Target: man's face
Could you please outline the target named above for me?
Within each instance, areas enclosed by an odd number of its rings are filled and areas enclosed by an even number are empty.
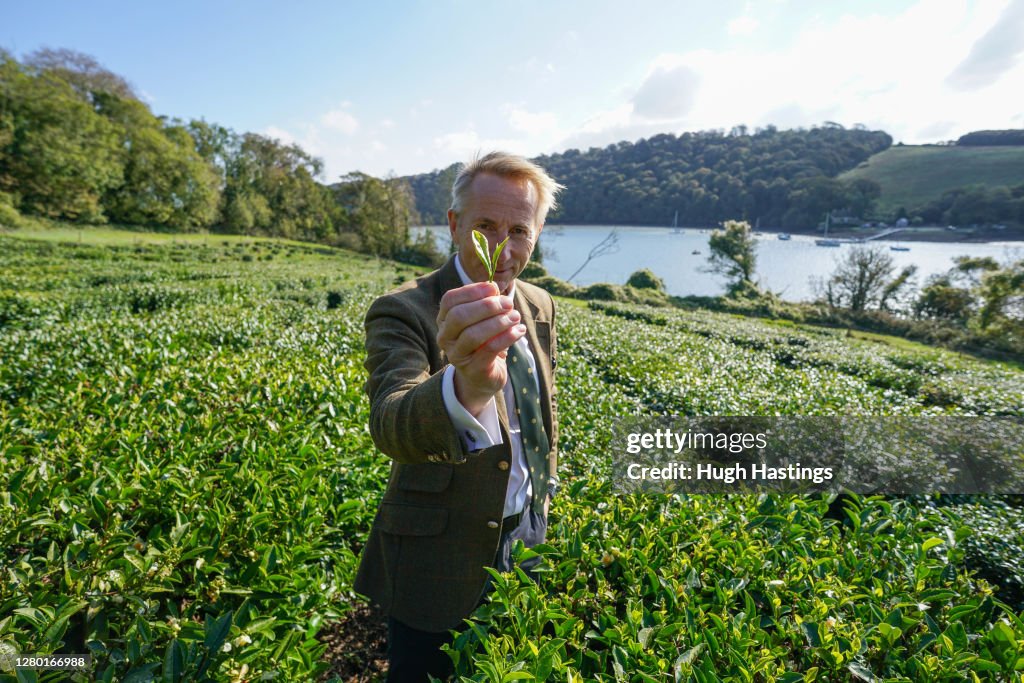
[[[487,281],[487,269],[477,256],[472,236],[474,228],[487,237],[491,255],[496,246],[510,237],[499,258],[494,280],[502,293],[506,293],[513,281],[527,264],[543,226],[537,224],[537,194],[533,184],[526,180],[501,177],[488,173],[479,173],[469,187],[468,197],[458,218],[452,211],[448,212],[449,225],[452,237],[458,247],[460,261],[467,274],[475,282]]]

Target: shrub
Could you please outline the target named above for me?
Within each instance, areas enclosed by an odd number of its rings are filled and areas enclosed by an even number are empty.
[[[663,280],[657,276],[650,270],[645,268],[632,273],[626,283],[629,286],[639,289],[648,289],[665,292],[665,285]]]
[[[549,276],[549,274],[545,267],[539,262],[530,260],[519,277],[520,277],[526,280],[533,280],[544,277]]]
[[[596,283],[581,290],[579,294],[580,298],[587,300],[622,301],[627,299],[621,287],[619,286],[607,283]]]
[[[10,195],[6,193],[0,192],[0,227],[16,228],[23,226],[23,220],[19,212],[15,206],[14,198]]]
[[[546,290],[553,295],[560,296],[575,297],[580,290],[576,287],[569,283],[553,276],[547,275],[535,278],[522,278],[531,283]]]
[[[403,248],[396,254],[395,259],[399,261],[413,265],[435,268],[443,264],[448,259],[437,247],[431,234],[424,231],[418,238]]]

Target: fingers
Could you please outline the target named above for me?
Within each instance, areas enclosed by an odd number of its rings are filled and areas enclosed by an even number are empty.
[[[527,329],[520,323],[521,317],[518,311],[512,310],[505,314],[491,317],[464,329],[450,349],[448,353],[450,360],[456,364],[481,350],[485,350],[492,356],[505,349],[525,334]]]
[[[485,351],[503,358],[507,355],[507,349],[526,334],[527,330],[525,325],[518,324],[491,338],[483,345],[476,352]]]
[[[500,319],[512,314],[514,310],[511,299],[506,296],[487,296],[487,297],[458,304],[448,310],[445,317],[439,320],[439,326],[437,340],[441,347],[447,349],[458,340],[465,331],[475,325],[492,318]],[[516,318],[508,323],[513,324],[520,321]],[[494,329],[492,335],[498,333],[499,329]],[[487,339],[478,340],[480,344]]]
[[[450,310],[458,305],[485,298],[499,295],[498,286],[492,282],[480,282],[449,290],[442,296],[437,321],[439,326],[447,317]]]
[[[456,370],[470,386],[490,394],[500,390],[506,380],[504,367],[499,367],[496,362],[498,358],[504,359],[507,355],[507,349],[527,333],[524,325],[515,325],[492,337],[468,355],[460,358],[449,357]]]

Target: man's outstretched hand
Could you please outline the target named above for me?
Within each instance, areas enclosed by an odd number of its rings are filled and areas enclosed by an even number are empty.
[[[474,416],[478,415],[497,392],[502,390],[507,378],[506,355],[509,347],[526,334],[519,312],[514,310],[512,298],[499,294],[498,286],[492,282],[480,282],[450,290],[443,295],[437,320],[438,326],[437,342],[455,368],[454,381],[456,396],[462,405]]]

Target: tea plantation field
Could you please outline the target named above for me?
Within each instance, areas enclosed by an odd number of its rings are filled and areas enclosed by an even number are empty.
[[[362,317],[371,300],[414,270],[337,250],[284,243],[213,238],[147,243],[130,236],[91,244],[87,230],[78,243],[0,236],[0,682],[17,680],[2,664],[13,653],[90,652],[94,669],[83,674],[21,669],[17,681],[323,681],[330,666],[320,634],[360,604],[351,588],[356,562],[390,469],[367,432],[368,404],[363,392]],[[1024,524],[1018,508],[997,499],[942,501],[854,498],[830,516],[828,500],[795,496],[623,496],[612,494],[607,453],[613,418],[623,415],[928,415],[933,414],[1024,415],[1024,372],[1010,365],[982,362],[940,351],[847,338],[841,332],[771,324],[730,316],[613,305],[587,306],[560,300],[558,387],[563,492],[552,506],[548,544],[529,551],[547,557],[539,586],[516,574],[499,575],[495,594],[457,638],[453,651],[459,675],[477,681],[1020,681],[1024,663]]]

